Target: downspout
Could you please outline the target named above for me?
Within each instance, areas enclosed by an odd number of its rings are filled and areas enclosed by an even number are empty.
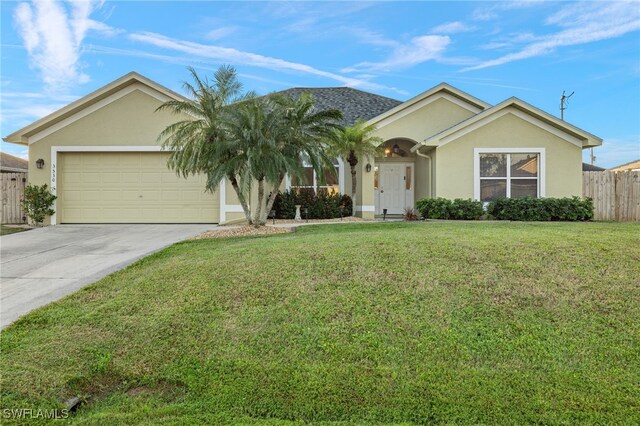
[[[434,186],[432,160],[431,156],[420,152],[420,148],[419,148],[414,152],[419,156],[425,158],[429,160],[430,180],[430,191],[429,196],[434,199]]]

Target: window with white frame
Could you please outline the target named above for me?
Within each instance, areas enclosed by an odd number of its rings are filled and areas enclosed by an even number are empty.
[[[303,173],[301,178],[291,176],[289,188],[319,188],[327,189],[330,193],[339,192],[340,190],[339,184],[340,166],[338,160],[333,161],[335,172],[334,174],[331,169],[324,172],[324,183],[320,184],[321,180],[311,165],[307,163],[303,163]]]
[[[541,158],[539,152],[479,152],[479,159],[479,192],[478,197],[480,201],[488,202],[501,197],[514,198],[543,196],[540,192],[540,166]]]

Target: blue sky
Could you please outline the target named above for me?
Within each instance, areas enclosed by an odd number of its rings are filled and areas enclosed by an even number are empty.
[[[192,65],[201,73],[210,73],[221,64],[235,65],[246,87],[264,93],[296,86],[310,87],[351,86],[404,101],[444,81],[494,105],[514,95],[557,116],[561,91],[575,92],[564,115],[567,121],[605,139],[605,144],[596,150],[596,164],[607,167],[640,158],[640,2],[550,2],[542,1],[504,2],[201,2],[43,1],[29,2],[1,2],[1,133],[2,137],[133,70],[177,91],[188,76],[185,66]],[[26,157],[25,147],[2,142],[3,151]]]

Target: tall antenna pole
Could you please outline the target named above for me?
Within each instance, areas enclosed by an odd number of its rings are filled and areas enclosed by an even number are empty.
[[[561,120],[565,121],[564,120],[564,110],[567,109],[568,105],[568,101],[571,96],[573,96],[574,92],[572,92],[568,96],[566,95],[564,89],[561,97],[560,100],[560,108]],[[593,148],[590,148],[590,165],[594,165],[596,158],[594,154]]]
[[[567,96],[566,97],[565,92],[564,89],[561,97],[560,100],[560,108],[561,120],[565,121],[564,120],[564,110],[567,109],[568,105],[568,101],[571,96],[573,96],[574,92],[573,92]]]

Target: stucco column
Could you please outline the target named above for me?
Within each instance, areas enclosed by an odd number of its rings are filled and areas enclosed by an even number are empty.
[[[365,158],[357,164],[357,181],[358,185],[357,189],[356,206],[356,215],[365,219],[374,219],[375,215],[374,192],[374,171],[375,163],[373,158]],[[370,164],[370,171],[366,172],[367,164]]]

